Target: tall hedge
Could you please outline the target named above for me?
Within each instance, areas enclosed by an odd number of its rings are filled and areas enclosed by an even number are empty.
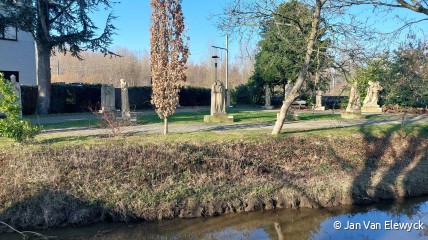
[[[94,85],[90,84],[52,84],[51,103],[51,113],[64,113],[87,112],[93,110],[99,109],[101,100],[101,84]]]
[[[37,101],[37,96],[38,90],[37,86],[27,86],[23,85],[22,87],[21,85],[21,93],[22,107],[22,111],[24,115],[29,115],[34,114],[36,113]]]
[[[180,91],[179,100],[181,106],[208,106],[210,105],[211,97],[211,89],[194,87],[185,87]]]
[[[145,86],[141,87],[130,87],[128,91],[131,111],[135,109],[148,109],[152,108],[151,101],[151,97],[152,91],[151,87]]]
[[[51,103],[51,113],[66,113],[87,112],[91,110],[97,110],[100,108],[101,98],[101,84],[74,84],[54,83],[52,84]],[[209,106],[211,90],[206,88],[184,87],[180,93],[180,106]],[[129,91],[130,110],[152,109],[151,99],[152,88],[144,85],[143,87],[130,87],[128,93]],[[37,87],[33,86],[22,86],[22,92],[23,112],[25,115],[36,114],[37,98]],[[121,109],[121,93],[120,88],[115,88],[116,98],[116,108]]]

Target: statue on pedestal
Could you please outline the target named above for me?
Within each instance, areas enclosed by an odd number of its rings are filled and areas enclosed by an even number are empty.
[[[272,98],[271,90],[269,85],[265,85],[265,104],[264,108],[267,109],[271,109],[273,108],[271,104],[271,96]]]
[[[369,86],[367,90],[367,94],[363,104],[363,107],[379,107],[378,102],[379,95],[379,91],[383,90],[383,89],[378,81],[376,82],[369,81]]]
[[[212,86],[211,97],[211,115],[226,114],[225,103],[225,89],[222,83],[218,80],[216,80]]]
[[[348,105],[347,104],[346,112],[361,112],[361,104],[360,95],[358,90],[358,86],[356,82],[354,82],[351,86],[351,88]]]
[[[115,90],[113,86],[109,85],[102,85],[101,90],[101,112],[110,112],[115,110]]]
[[[21,110],[20,111],[20,116],[22,119],[22,106],[21,93],[21,89],[20,84],[16,81],[16,77],[15,75],[11,75],[10,77],[11,83],[13,90],[17,96],[18,98],[17,102],[19,105]]]
[[[121,92],[121,101],[122,119],[129,120],[130,120],[131,116],[130,113],[130,108],[128,90],[128,83],[123,79],[120,80]]]

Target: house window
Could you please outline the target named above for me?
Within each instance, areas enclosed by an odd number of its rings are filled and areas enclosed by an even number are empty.
[[[5,40],[12,40],[16,41],[17,39],[17,28],[15,27],[3,27],[5,28],[0,28],[0,39]]]
[[[0,70],[0,73],[3,73],[5,79],[6,79],[10,80],[10,76],[13,75],[15,75],[17,83],[18,81],[19,83],[19,72],[17,71],[6,71]]]

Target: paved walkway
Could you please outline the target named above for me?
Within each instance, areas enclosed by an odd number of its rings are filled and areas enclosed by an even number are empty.
[[[385,118],[381,119],[347,120],[333,120],[286,122],[283,127],[283,129],[323,129],[343,127],[372,125],[385,124],[401,124],[401,115],[385,115]],[[269,123],[234,123],[222,124],[216,123],[178,124],[169,124],[169,132],[187,132],[210,131],[239,130],[268,129],[272,129],[275,123],[271,122]],[[48,137],[77,137],[84,136],[107,135],[112,133],[111,129],[88,128],[71,128],[67,129],[60,129],[44,130],[41,134],[41,136]],[[151,124],[122,127],[118,130],[123,134],[148,133],[163,133],[163,126],[160,122],[159,124]],[[408,115],[406,118],[406,124],[415,124],[428,123],[428,115]]]

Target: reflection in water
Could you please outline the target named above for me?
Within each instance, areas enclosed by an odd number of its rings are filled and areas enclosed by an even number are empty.
[[[334,239],[428,239],[427,230],[428,198],[420,198],[379,205],[367,206],[348,206],[324,209],[300,209],[296,210],[290,209],[263,211],[251,213],[233,214],[217,217],[193,219],[183,219],[146,223],[120,223],[100,224],[89,227],[61,229],[44,231],[44,235],[57,236],[62,239],[201,239]],[[385,221],[390,228],[395,223],[402,227],[406,223],[419,223],[425,224],[423,229],[417,229],[415,224],[410,231],[402,230],[385,230]],[[0,239],[19,239],[19,235],[11,234],[0,234]],[[336,230],[337,222],[340,222],[340,230]],[[375,230],[365,230],[370,227]]]

